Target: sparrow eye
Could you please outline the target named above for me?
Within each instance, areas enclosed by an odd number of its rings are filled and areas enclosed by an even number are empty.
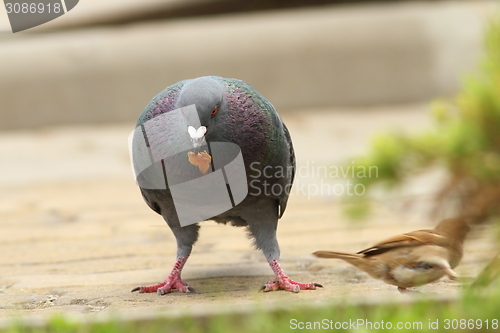
[[[219,108],[220,107],[216,106],[211,113],[212,117],[213,116],[218,112]]]

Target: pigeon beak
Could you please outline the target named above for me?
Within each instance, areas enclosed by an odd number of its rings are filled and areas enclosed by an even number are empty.
[[[194,148],[198,148],[202,145],[205,140],[205,134],[207,130],[205,126],[201,126],[197,129],[196,129],[192,126],[188,126],[188,132],[189,134]]]

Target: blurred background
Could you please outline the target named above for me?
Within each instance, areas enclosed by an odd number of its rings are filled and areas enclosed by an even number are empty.
[[[320,263],[308,255],[317,249],[358,250],[393,234],[431,226],[436,222],[420,211],[395,210],[381,202],[364,228],[347,224],[340,210],[339,193],[321,191],[321,183],[332,181],[345,184],[345,180],[312,173],[315,167],[348,164],[353,157],[367,152],[372,134],[392,130],[409,134],[435,127],[429,115],[429,103],[437,98],[450,98],[459,92],[464,74],[477,72],[484,52],[484,30],[498,6],[497,1],[480,0],[430,1],[342,1],[134,0],[81,0],[73,10],[55,20],[29,30],[12,34],[6,12],[0,8],[0,252],[4,254],[0,264],[0,292],[7,296],[5,308],[44,311],[55,306],[88,311],[131,306],[117,293],[148,281],[158,281],[166,274],[175,252],[174,240],[161,218],[148,209],[134,183],[127,146],[127,135],[134,129],[135,120],[153,96],[176,81],[208,75],[237,78],[248,82],[277,108],[291,132],[299,166],[307,169],[296,181],[296,187],[306,183],[305,191],[294,194],[279,229],[285,268],[303,275],[316,274],[328,283],[348,283],[354,279],[379,296],[392,289],[367,278],[337,262]],[[271,273],[259,252],[252,249],[242,230],[208,224],[185,270],[187,280],[226,276],[262,276]],[[492,242],[486,233],[470,246],[462,273],[473,277],[491,256]],[[437,173],[427,182],[412,184],[414,193],[426,196],[443,174]],[[217,294],[219,286],[207,283],[206,288]],[[229,283],[231,292],[247,288]],[[89,290],[88,285],[101,286],[100,292]],[[457,289],[456,285],[444,284],[443,290]],[[168,303],[168,296],[157,301]],[[222,244],[218,236],[229,240]]]
[[[250,83],[282,112],[322,107],[352,107],[426,102],[438,96],[451,95],[457,91],[461,74],[473,69],[481,52],[483,27],[488,13],[492,13],[495,1],[325,1],[231,1],[227,0],[109,1],[87,0],[79,2],[78,7],[55,20],[20,33],[11,34],[6,11],[0,11],[0,113],[0,130],[12,130],[57,125],[114,123],[134,120],[153,95],[171,84],[183,79],[209,75],[239,78]]]

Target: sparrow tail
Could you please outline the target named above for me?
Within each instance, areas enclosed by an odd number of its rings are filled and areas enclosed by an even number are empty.
[[[361,254],[357,254],[340,252],[328,251],[317,251],[312,254],[315,256],[321,258],[330,258],[347,260],[352,259],[359,259],[365,257]]]

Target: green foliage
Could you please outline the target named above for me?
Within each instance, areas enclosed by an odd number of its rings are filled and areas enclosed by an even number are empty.
[[[436,199],[436,214],[449,203],[454,203],[458,200],[462,209],[456,215],[471,215],[478,216],[479,221],[492,217],[498,217],[500,212],[497,206],[500,201],[500,19],[491,20],[485,39],[485,56],[478,73],[467,77],[463,83],[463,88],[452,102],[436,101],[432,106],[436,127],[432,130],[412,136],[399,134],[387,134],[376,137],[372,142],[369,154],[358,159],[355,164],[363,166],[377,166],[379,170],[379,177],[370,179],[353,179],[354,183],[364,184],[368,191],[380,184],[393,188],[416,174],[431,168],[440,167],[448,172],[448,180],[438,192]],[[359,217],[368,211],[366,202],[369,198],[365,197],[361,198],[346,198],[350,203],[348,213],[351,217]]]
[[[347,303],[315,307],[305,305],[287,310],[257,310],[252,312],[197,316],[188,315],[177,317],[159,317],[155,319],[137,319],[133,320],[117,319],[96,322],[90,317],[84,322],[76,322],[64,316],[57,316],[48,321],[46,325],[34,326],[18,323],[4,330],[0,329],[0,333],[87,333],[104,332],[108,333],[157,332],[199,333],[204,332],[212,333],[237,332],[243,333],[258,332],[271,332],[275,333],[299,331],[308,331],[305,325],[316,325],[316,331],[366,332],[371,331],[384,331],[391,327],[396,330],[399,323],[410,325],[403,331],[414,332],[423,332],[432,331],[436,332],[465,331],[499,331],[500,290],[498,286],[483,296],[470,292],[465,292],[460,299],[443,301],[409,297],[401,294],[403,303],[391,303],[356,305]],[[429,330],[430,323],[437,324],[436,329]],[[375,327],[383,322],[384,329]]]

